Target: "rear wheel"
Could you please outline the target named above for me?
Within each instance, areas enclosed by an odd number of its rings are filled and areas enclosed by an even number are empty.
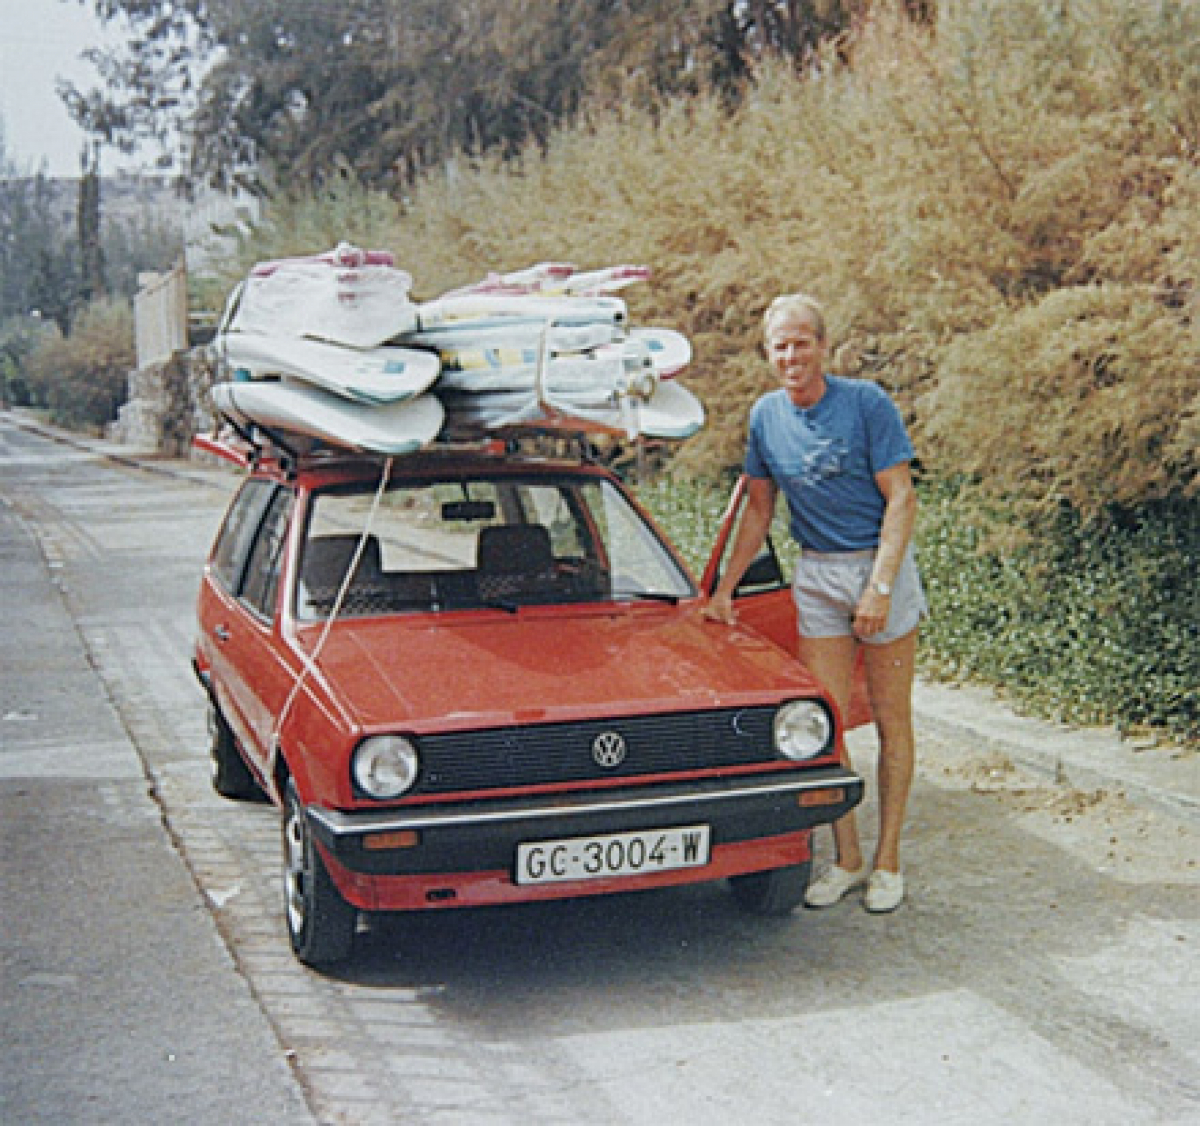
[[[313,839],[304,811],[293,782],[289,779],[286,790],[283,820],[283,851],[285,911],[291,945],[299,961],[314,967],[331,965],[346,959],[352,951],[358,911],[344,899],[334,884]]]
[[[751,913],[767,916],[786,916],[802,903],[810,881],[812,864],[810,860],[801,864],[774,870],[733,877],[729,881],[732,896],[739,907]]]
[[[208,717],[210,740],[210,760],[212,783],[216,792],[223,797],[235,800],[252,801],[266,801],[266,795],[241,755],[234,735],[215,703],[210,703]]]

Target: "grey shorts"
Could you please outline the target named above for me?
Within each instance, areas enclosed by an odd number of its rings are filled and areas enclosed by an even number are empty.
[[[855,610],[870,578],[876,552],[872,549],[856,552],[825,554],[803,551],[796,564],[793,591],[797,609],[800,635],[811,638],[852,636]],[[911,547],[907,552],[893,586],[888,623],[879,634],[863,639],[864,643],[875,645],[887,644],[911,633],[928,611],[928,605]]]

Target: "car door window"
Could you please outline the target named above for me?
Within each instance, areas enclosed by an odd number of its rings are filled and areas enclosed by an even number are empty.
[[[266,620],[273,620],[288,526],[292,505],[292,496],[288,490],[280,488],[271,499],[249,557],[240,597],[257,613]]]
[[[226,589],[236,594],[239,590],[246,561],[265,513],[278,489],[275,483],[264,480],[253,479],[245,483],[232,505],[218,537],[212,560],[212,572]]]

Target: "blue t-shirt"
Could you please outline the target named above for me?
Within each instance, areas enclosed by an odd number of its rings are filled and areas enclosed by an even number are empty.
[[[878,546],[886,501],[874,478],[880,471],[913,458],[913,448],[898,409],[881,387],[868,381],[826,375],[826,393],[812,408],[798,408],[783,389],[766,394],[754,405],[750,417],[745,472],[752,477],[773,479],[789,505],[791,534],[802,547],[819,552],[861,551]]]

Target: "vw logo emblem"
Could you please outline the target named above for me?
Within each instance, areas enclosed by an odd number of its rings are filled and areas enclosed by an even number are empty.
[[[623,737],[618,732],[610,731],[599,735],[592,741],[592,759],[600,766],[606,768],[615,768],[623,762],[627,753],[627,745]]]

